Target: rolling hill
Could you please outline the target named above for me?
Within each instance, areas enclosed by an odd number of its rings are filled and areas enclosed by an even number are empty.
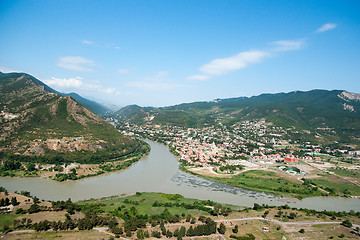
[[[60,95],[65,96],[69,96],[85,107],[92,112],[97,115],[101,117],[102,116],[108,111],[110,110],[110,109],[103,105],[91,100],[84,98],[76,93],[70,93],[66,94],[62,93],[59,93]]]
[[[230,126],[238,121],[263,119],[276,125],[289,129],[290,137],[294,139],[309,140],[324,143],[330,143],[335,141],[348,144],[360,145],[360,94],[351,93],[341,90],[314,90],[310,91],[295,91],[287,93],[267,94],[251,97],[245,97],[226,99],[219,99],[209,102],[198,102],[182,104],[168,107],[152,109],[146,108],[132,108],[128,107],[117,112],[116,115],[121,118],[137,124],[149,123],[156,124],[167,124],[188,127],[200,127],[208,124],[212,125],[220,123]]]
[[[0,150],[1,154],[0,158],[18,158],[25,160],[35,156],[39,159],[49,162],[57,162],[62,161],[71,162],[76,161],[80,163],[85,162],[99,162],[131,154],[141,150],[142,143],[123,136],[110,124],[99,117],[77,102],[73,97],[77,98],[80,96],[72,94],[64,96],[30,75],[23,73],[10,73],[8,74],[0,73]]]

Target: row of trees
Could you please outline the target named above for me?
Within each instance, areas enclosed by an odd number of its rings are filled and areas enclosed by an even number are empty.
[[[316,215],[320,216],[325,215],[331,217],[340,217],[338,218],[350,216],[360,217],[360,212],[356,212],[353,210],[348,211],[350,212],[342,211],[338,211],[340,212],[334,211],[330,211],[326,210],[320,211],[312,209],[308,209],[300,208],[300,209],[293,207],[292,208],[287,204],[279,206],[270,206],[266,204],[261,205],[257,203],[254,203],[254,205],[252,209],[255,210],[260,211],[265,209],[278,208],[279,211],[278,211],[277,215],[274,216],[279,217],[283,216],[283,212],[280,210],[286,210],[290,209],[295,210],[306,213],[308,215]],[[244,209],[245,212],[249,209]],[[295,215],[294,218],[296,217]]]
[[[0,207],[7,206],[11,205],[10,204],[14,206],[18,205],[19,203],[16,198],[17,197],[12,197],[10,201],[10,199],[6,197],[5,200],[3,197],[0,201]]]
[[[177,229],[173,232],[166,228],[163,221],[160,224],[160,230],[162,231],[152,231],[151,236],[155,238],[161,238],[162,236],[168,238],[175,237],[180,240],[184,237],[186,236],[190,237],[197,236],[207,236],[213,234],[215,234],[217,230],[217,226],[215,222],[210,218],[206,218],[204,221],[204,224],[195,226],[195,227],[191,226],[187,229],[183,226]],[[145,230],[141,229],[140,228],[137,232],[137,238],[140,239],[149,238],[150,236],[149,232]],[[224,234],[226,229],[226,228],[224,224],[220,224],[219,230],[218,228],[219,233]],[[131,236],[131,232],[126,232],[125,230],[126,236],[130,237]]]
[[[31,219],[24,218],[21,220],[14,219],[14,229],[21,229],[25,228],[29,229],[33,229],[37,231],[45,231],[51,229],[55,231],[60,230],[72,230],[76,228],[76,227],[80,230],[89,230],[96,226],[109,226],[110,230],[117,228],[118,223],[117,219],[113,217],[105,216],[101,216],[97,215],[94,211],[85,211],[85,217],[77,220],[72,220],[68,214],[66,214],[66,221],[53,221],[51,222],[47,220],[41,221],[36,223],[32,223]]]

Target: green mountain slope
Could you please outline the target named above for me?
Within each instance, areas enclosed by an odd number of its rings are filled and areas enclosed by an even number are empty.
[[[109,109],[103,105],[96,102],[82,97],[76,93],[71,93],[65,94],[61,93],[60,95],[65,96],[70,96],[74,99],[79,103],[95,114],[99,116],[103,116]]]
[[[296,91],[288,93],[268,94],[264,94],[248,98],[244,97],[228,99],[217,99],[211,102],[198,102],[182,104],[163,108],[159,108],[150,110],[145,108],[133,111],[130,117],[122,116],[128,120],[138,124],[146,123],[159,124],[167,124],[188,127],[195,127],[220,123],[225,124],[230,126],[239,121],[248,120],[263,119],[276,125],[292,129],[289,132],[292,138],[305,139],[327,143],[338,141],[349,144],[360,144],[360,95],[340,90],[326,91],[328,90],[314,90],[305,92],[301,91]]]
[[[127,155],[140,150],[142,143],[123,136],[111,125],[91,112],[80,104],[70,96],[61,96],[55,91],[28,74],[20,73],[13,73],[9,74],[0,74],[0,108],[1,112],[0,121],[0,144],[1,158],[16,157],[24,159],[34,156],[49,162],[61,159],[61,161],[94,162],[104,161],[115,158]]]

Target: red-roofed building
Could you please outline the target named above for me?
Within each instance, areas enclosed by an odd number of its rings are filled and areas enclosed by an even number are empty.
[[[284,160],[284,162],[293,163],[297,163],[298,162],[298,158],[293,158],[285,157]]]

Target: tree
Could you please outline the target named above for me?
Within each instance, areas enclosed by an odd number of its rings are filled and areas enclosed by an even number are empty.
[[[191,226],[190,226],[187,231],[186,234],[186,236],[191,236],[189,237],[194,236],[195,236],[193,227]]]
[[[31,172],[37,169],[35,169],[35,164],[33,163],[28,163],[26,166],[27,170]]]
[[[120,227],[114,226],[116,227],[111,228],[111,232],[117,235],[123,234],[123,229],[124,228]]]
[[[165,222],[161,221],[160,226],[161,231],[163,236],[167,235],[166,234],[166,229],[164,225],[164,223]]]
[[[305,233],[305,230],[304,229],[300,229],[299,232],[301,233]]]
[[[225,234],[226,230],[226,225],[225,227],[224,223],[221,223],[218,229],[218,232],[221,234]]]
[[[137,238],[140,239],[144,239],[144,231],[141,229],[140,228],[137,232]]]
[[[127,237],[131,237],[132,234],[130,229],[127,229],[125,232],[125,233]]]
[[[262,209],[262,206],[257,203],[254,203],[253,210],[258,210]]]
[[[293,212],[291,212],[288,217],[289,219],[293,219],[297,217],[297,214]]]
[[[75,209],[73,205],[69,205],[67,208],[67,210],[68,214],[72,215],[75,214],[75,210],[74,212]]]
[[[235,225],[235,226],[232,230],[233,233],[238,233],[238,225]]]
[[[38,204],[34,203],[35,204],[32,204],[28,210],[29,215],[30,214],[40,212],[40,206]]]
[[[159,238],[161,238],[161,233],[158,231],[153,231],[152,233],[152,237]]]
[[[11,199],[11,203],[14,207],[15,206],[19,204],[17,201],[16,197],[12,197]]]
[[[348,220],[345,220],[340,224],[346,227],[352,228],[350,227],[352,227],[352,223],[347,219]]]
[[[186,229],[183,225],[180,229],[178,235],[178,239],[180,237],[181,240],[186,234]]]
[[[39,198],[37,198],[36,195],[33,199],[33,201],[35,204],[40,203]]]
[[[167,230],[166,235],[167,238],[171,238],[173,235],[171,231],[169,230]]]

